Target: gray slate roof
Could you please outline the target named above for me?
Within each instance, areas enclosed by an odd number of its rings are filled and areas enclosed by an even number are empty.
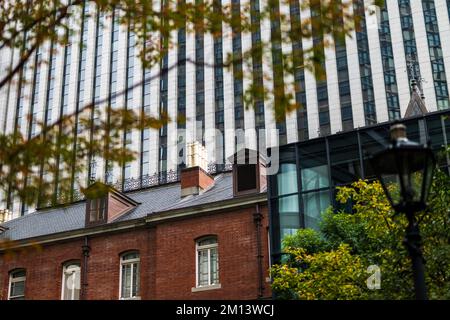
[[[207,189],[201,194],[194,196],[188,196],[175,203],[171,206],[166,209],[169,210],[173,210],[211,203],[233,198],[233,189],[232,174],[227,174],[225,175],[220,175],[215,178],[215,184],[211,188]]]
[[[180,183],[170,184],[128,193],[125,195],[140,203],[135,209],[120,217],[116,221],[125,221],[137,219],[162,211],[189,207],[231,199],[233,197],[232,184],[232,176],[229,172],[215,176],[215,184],[201,194],[194,196],[189,196],[181,199],[180,192]],[[40,210],[34,213],[30,214],[14,219],[2,224],[7,230],[0,234],[0,238],[7,238],[11,240],[19,240],[80,229],[83,229],[85,225],[85,201],[63,207]]]

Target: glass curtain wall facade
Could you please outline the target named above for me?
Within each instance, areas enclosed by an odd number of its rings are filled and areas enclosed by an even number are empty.
[[[450,108],[449,92],[446,78],[446,72],[443,58],[444,54],[442,50],[441,42],[434,0],[422,0],[422,4],[426,29],[428,45],[432,69],[433,79],[435,90],[438,110]]]
[[[391,123],[384,123],[311,140],[283,146],[279,148],[280,164],[278,174],[269,176],[268,196],[271,219],[270,233],[271,243],[271,250],[274,262],[278,261],[282,253],[282,240],[286,235],[290,235],[302,228],[318,229],[322,213],[331,206],[336,209],[343,206],[335,202],[336,187],[350,184],[359,179],[375,179],[374,173],[369,165],[369,157],[389,145],[389,131]],[[407,133],[410,140],[422,143],[430,141],[432,149],[436,152],[449,145],[450,129],[450,111],[439,111],[422,116],[407,119],[400,121],[407,126]],[[450,174],[450,159],[440,156],[438,164]]]

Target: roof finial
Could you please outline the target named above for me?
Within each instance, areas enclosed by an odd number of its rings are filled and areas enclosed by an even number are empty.
[[[422,100],[425,100],[425,96],[423,92],[422,91],[420,96]]]
[[[417,82],[415,78],[412,78],[410,84],[411,82],[411,88],[413,92],[417,92],[418,90]]]

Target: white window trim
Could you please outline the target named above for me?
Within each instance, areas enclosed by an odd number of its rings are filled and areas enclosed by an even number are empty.
[[[62,300],[64,300],[65,289],[66,279],[66,272],[69,266],[70,267],[77,266],[80,273],[80,278],[81,276],[81,268],[80,264],[74,263],[76,262],[71,263],[69,262],[63,266],[62,279],[61,299]],[[72,288],[72,292],[71,299],[68,300],[75,300],[74,297],[75,292],[74,288]],[[72,274],[76,272],[75,269],[73,272],[72,270]],[[73,285],[75,285],[75,282],[73,282]],[[80,285],[81,287],[81,282]]]
[[[139,274],[140,272],[140,256],[138,252],[139,257],[138,258],[123,260],[123,257],[134,252],[127,252],[123,254],[122,254],[120,258],[119,280],[119,300],[139,300],[141,299],[140,295],[133,297],[122,297],[122,272],[123,266],[131,264],[137,263],[139,267]],[[131,278],[131,289],[133,286],[133,268],[131,268],[131,273],[132,271]],[[141,289],[139,284],[139,295],[140,293],[140,289]],[[140,280],[140,273],[139,275],[139,282]]]
[[[11,272],[9,277],[8,294],[8,300],[14,299],[22,297],[25,298],[25,289],[26,279],[26,275],[21,277],[16,278],[15,277],[13,281],[13,274],[18,272],[22,270],[18,270]],[[23,280],[24,284],[24,294],[19,296],[11,296],[11,291],[12,283],[18,282],[22,282]]]
[[[196,266],[196,275],[195,273],[196,281],[196,287],[192,288],[192,292],[207,290],[217,289],[221,288],[220,280],[219,278],[217,283],[211,285],[211,250],[209,250],[214,248],[217,249],[217,263],[219,263],[218,248],[218,243],[217,238],[214,237],[215,243],[211,244],[203,245],[199,245],[200,242],[208,239],[210,237],[206,237],[200,239],[196,241],[196,250],[195,254]],[[199,258],[199,252],[204,250],[208,250],[208,285],[199,285],[199,266],[198,262]],[[218,267],[219,277],[220,278],[220,271]]]

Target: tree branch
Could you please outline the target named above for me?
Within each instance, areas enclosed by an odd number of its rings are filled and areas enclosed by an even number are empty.
[[[0,89],[2,89],[4,85],[6,85],[13,78],[15,74],[21,70],[32,54],[37,48],[40,44],[41,45],[44,39],[40,39],[39,36],[34,43],[21,58],[17,65],[0,81]],[[68,15],[64,14],[63,14],[56,19],[52,26],[49,26],[49,28],[55,27]],[[78,0],[76,1],[80,1],[82,0]]]
[[[16,31],[12,34],[10,38],[6,39],[6,38],[1,42],[3,42],[0,46],[0,50],[7,46],[11,47],[16,37],[25,32],[27,32],[50,17],[61,13],[60,18],[64,18],[68,16],[69,7],[81,5],[83,2],[83,0],[76,0],[70,4],[57,9],[52,10],[45,15],[37,19],[33,19],[31,24],[25,26],[21,29]],[[54,24],[49,24],[48,28],[54,28],[57,21],[62,19],[57,19]]]

